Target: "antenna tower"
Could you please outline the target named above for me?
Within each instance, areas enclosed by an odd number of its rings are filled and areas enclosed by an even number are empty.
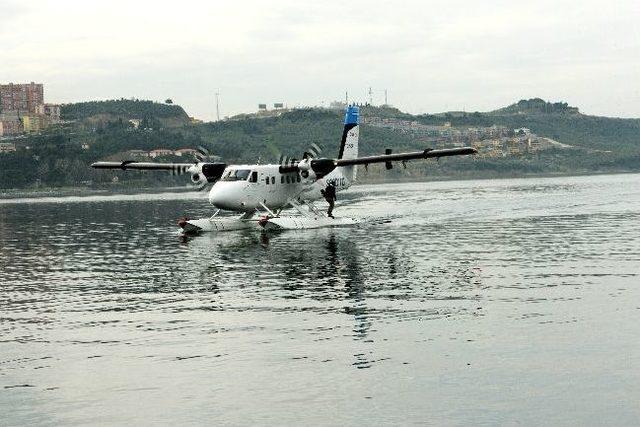
[[[215,94],[216,102],[216,113],[217,121],[220,121],[219,101],[219,95],[220,95],[218,91],[217,90]]]

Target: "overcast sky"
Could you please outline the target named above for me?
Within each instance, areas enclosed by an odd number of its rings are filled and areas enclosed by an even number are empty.
[[[134,97],[161,101],[170,97],[191,115],[209,120],[215,117],[214,93],[219,90],[222,116],[256,110],[258,103],[284,102],[288,105],[319,105],[343,98],[347,90],[352,101],[367,101],[367,87],[372,86],[374,103],[382,103],[385,87],[391,104],[411,113],[451,110],[484,111],[501,107],[523,98],[540,97],[553,101],[565,101],[589,114],[640,118],[640,0],[432,1],[200,1],[44,1],[0,0],[0,82],[44,82],[47,102],[61,102]]]

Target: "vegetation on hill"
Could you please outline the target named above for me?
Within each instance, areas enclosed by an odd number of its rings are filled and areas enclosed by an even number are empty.
[[[612,151],[614,155],[626,155],[640,151],[640,119],[626,119],[602,117],[579,114],[550,113],[518,114],[499,114],[498,111],[487,113],[470,113],[460,116],[446,115],[425,115],[417,116],[418,121],[425,124],[442,124],[444,118],[455,127],[490,126],[494,124],[505,126],[511,129],[525,127],[539,135],[551,138],[565,144],[593,150]]]
[[[566,102],[559,102],[553,103],[545,101],[540,98],[534,98],[527,100],[520,100],[519,102],[492,112],[494,114],[502,115],[505,114],[537,114],[535,113],[544,114],[579,114],[578,108],[570,107]]]
[[[121,100],[67,105],[64,110],[65,118],[74,118],[75,122],[51,128],[42,134],[16,140],[17,152],[0,154],[0,188],[19,188],[41,186],[111,185],[115,175],[119,178],[118,186],[184,185],[187,180],[162,173],[97,171],[90,168],[90,163],[99,160],[123,160],[129,158],[128,150],[178,149],[204,146],[228,163],[276,162],[280,154],[299,157],[312,142],[324,147],[323,156],[336,156],[342,129],[343,112],[321,109],[303,109],[286,112],[277,117],[255,118],[199,124],[168,125],[162,120],[186,116],[181,107],[144,101]],[[616,119],[569,113],[573,108],[559,102],[545,110],[537,100],[529,100],[489,113],[473,113],[426,115],[413,116],[392,108],[362,107],[361,117],[396,118],[441,126],[447,120],[453,127],[472,127],[502,125],[511,128],[527,127],[537,134],[577,147],[573,149],[554,149],[528,155],[499,158],[454,158],[425,162],[411,162],[405,170],[401,165],[388,172],[379,166],[371,166],[368,171],[362,170],[359,177],[364,181],[404,178],[445,177],[482,177],[521,176],[528,174],[611,172],[640,170],[640,119]],[[424,149],[426,144],[414,135],[364,124],[361,131],[361,155],[383,153],[386,147],[397,151]],[[125,118],[134,116],[143,118],[139,128],[135,129]],[[189,162],[194,159],[182,157],[166,157],[153,160]],[[106,115],[111,119],[95,122],[95,116]],[[512,108],[519,105],[519,114]]]
[[[118,100],[93,101],[62,105],[60,117],[64,120],[87,121],[92,123],[99,122],[104,123],[118,119],[126,121],[132,119],[145,120],[149,120],[153,119],[161,122],[166,125],[172,126],[185,124],[189,122],[189,117],[181,106],[172,104],[164,104],[145,100],[131,99],[122,99]]]

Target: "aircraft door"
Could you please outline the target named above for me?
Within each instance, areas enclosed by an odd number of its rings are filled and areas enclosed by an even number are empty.
[[[276,193],[276,188],[275,177],[270,174],[265,172],[261,172],[260,177],[258,182],[261,195],[262,195],[261,202],[266,200],[266,204],[268,205],[273,204]]]

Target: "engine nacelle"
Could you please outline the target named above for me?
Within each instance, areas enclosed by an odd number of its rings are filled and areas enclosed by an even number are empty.
[[[297,166],[300,174],[303,179],[310,181],[315,181],[317,178],[316,174],[313,169],[311,165],[311,158],[306,158],[299,162]]]
[[[192,183],[197,184],[198,184],[206,180],[206,178],[203,174],[199,173],[196,173],[191,175],[191,179]]]
[[[187,170],[191,175],[191,181],[195,184],[199,184],[203,182],[207,182],[211,183],[216,181],[221,178],[223,173],[226,168],[226,164],[222,163],[196,163],[188,168]]]
[[[201,172],[206,178],[208,182],[214,182],[221,178],[227,166],[225,163],[215,162],[217,163],[201,163]]]
[[[279,169],[280,173],[285,173],[298,172],[303,179],[313,181],[322,178],[331,172],[336,168],[336,161],[333,159],[322,158],[320,159],[306,158],[292,165],[281,165]]]
[[[206,179],[206,178],[202,171],[202,163],[197,163],[190,166],[187,170],[187,171],[190,175],[191,179],[192,184],[199,184],[207,180]]]
[[[332,159],[322,158],[320,159],[316,159],[310,160],[310,168],[315,174],[318,179],[322,178],[332,172],[336,167],[336,162]]]

